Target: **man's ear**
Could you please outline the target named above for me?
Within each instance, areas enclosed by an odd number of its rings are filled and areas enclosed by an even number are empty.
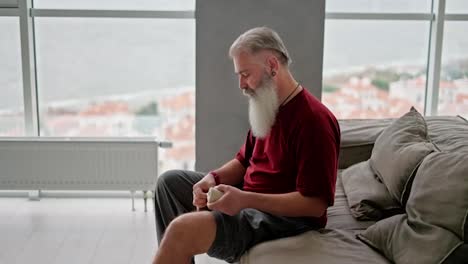
[[[279,61],[277,57],[272,54],[267,57],[267,69],[268,69],[270,74],[274,76],[275,75],[278,73],[279,67]]]

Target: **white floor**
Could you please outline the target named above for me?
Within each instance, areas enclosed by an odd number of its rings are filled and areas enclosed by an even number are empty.
[[[0,264],[19,264],[34,263],[39,264],[108,263],[117,264],[121,263],[132,264],[150,263],[156,249],[156,238],[153,206],[149,200],[148,205],[148,212],[144,213],[142,200],[136,200],[136,212],[131,212],[131,200],[122,198],[95,198],[91,199],[79,198],[43,198],[39,201],[30,201],[26,198],[0,198]],[[211,264],[219,264],[224,262],[202,255],[196,257],[196,263]]]

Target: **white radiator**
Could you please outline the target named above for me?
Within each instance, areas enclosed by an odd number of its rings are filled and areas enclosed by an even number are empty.
[[[160,142],[152,138],[53,138],[23,137],[21,138],[0,138],[0,190],[128,190],[132,191],[141,190],[154,190],[155,185],[158,174],[158,147],[171,147],[171,142]]]

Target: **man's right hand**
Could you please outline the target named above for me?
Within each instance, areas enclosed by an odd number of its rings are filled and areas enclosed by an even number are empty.
[[[210,187],[212,187],[216,186],[216,183],[213,175],[209,173],[209,174],[205,175],[203,179],[196,183],[193,187],[193,205],[197,207],[197,210],[201,208],[202,208],[206,207],[207,203],[207,191],[208,193]]]

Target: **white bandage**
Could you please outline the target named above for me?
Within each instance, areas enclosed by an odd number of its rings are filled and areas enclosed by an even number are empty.
[[[213,203],[219,199],[221,198],[224,193],[216,188],[215,187],[211,187],[208,192],[207,195],[207,199],[208,203]]]

